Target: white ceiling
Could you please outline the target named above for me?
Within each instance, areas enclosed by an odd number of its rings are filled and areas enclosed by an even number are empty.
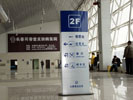
[[[2,24],[4,23],[1,23],[0,28],[1,26],[6,30],[4,31],[8,31],[12,29],[14,25],[17,28],[20,28],[36,24],[42,23],[43,22],[41,21],[46,22],[52,21],[59,20],[59,16],[60,10],[73,10],[77,9],[84,0],[0,0],[0,3],[3,7],[7,14],[11,20],[10,24],[9,22]],[[45,14],[43,13],[45,10]],[[14,24],[13,23],[14,21]]]

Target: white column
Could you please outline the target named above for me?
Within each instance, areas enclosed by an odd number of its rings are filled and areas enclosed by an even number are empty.
[[[98,0],[99,4],[98,11],[98,32],[99,46],[100,56],[99,54],[100,60],[100,70],[106,70],[108,65],[111,65],[111,34],[110,25],[111,21],[110,16],[110,0]]]

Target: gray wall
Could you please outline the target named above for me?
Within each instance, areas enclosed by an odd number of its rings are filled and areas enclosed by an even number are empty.
[[[56,21],[52,22],[44,23],[43,25],[41,24],[31,26],[15,30],[16,31],[12,31],[7,33],[0,34],[0,60],[3,60],[0,63],[1,64],[5,64],[5,66],[0,66],[0,69],[5,70],[5,72],[9,71],[10,69],[10,60],[13,59],[17,59],[18,61],[18,71],[19,73],[24,72],[28,72],[32,71],[32,64],[31,59],[39,59],[39,63],[40,63],[42,59],[43,60],[45,61],[47,59],[52,60],[50,61],[56,64],[54,65],[51,64],[51,68],[57,67],[57,60],[60,59],[60,52],[34,52],[26,53],[28,52],[20,53],[10,53],[6,52],[8,51],[7,34],[14,33],[40,33],[38,34],[43,33],[60,33],[60,26],[58,21]],[[29,65],[26,64],[27,60],[29,63]],[[24,60],[24,61],[21,60],[25,59]],[[40,69],[41,71],[41,68]]]

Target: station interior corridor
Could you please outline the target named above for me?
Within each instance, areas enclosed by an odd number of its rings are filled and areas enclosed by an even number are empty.
[[[124,52],[128,41],[131,41],[133,45],[133,0],[0,0],[0,100],[133,100],[133,75],[125,74],[129,71],[125,71],[126,65],[125,61],[126,55],[123,59]],[[112,60],[114,56],[117,56],[121,61],[120,69],[125,70],[122,72],[107,72],[108,68],[112,66]],[[94,53],[97,59],[95,59],[97,68],[99,66],[100,71],[90,71],[88,76],[88,66],[90,67],[94,66],[94,63],[91,63],[91,58],[95,58],[95,57],[91,57],[93,52]],[[60,94],[68,91],[66,90],[72,89],[68,94],[79,92],[80,93],[87,93],[90,91],[91,95],[84,95],[62,96]],[[62,83],[65,88],[63,92],[62,91]],[[68,85],[67,83],[73,83]],[[81,91],[83,90],[88,92]],[[77,72],[74,70],[75,68]]]
[[[59,96],[59,95],[61,92],[61,69],[55,68],[57,69],[45,69],[42,71],[36,70],[32,71],[29,73],[19,73],[15,71],[8,72],[9,74],[2,73],[2,71],[1,70],[0,77],[0,100],[132,100],[133,96],[133,86],[133,77],[132,75],[128,75],[124,73],[106,72],[90,72],[89,76],[90,80],[90,82],[88,85],[90,84],[90,93],[93,93],[93,95],[86,95],[66,96]]]

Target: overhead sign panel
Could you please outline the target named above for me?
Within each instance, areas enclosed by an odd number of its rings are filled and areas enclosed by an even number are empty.
[[[59,34],[8,34],[8,52],[39,52],[54,51],[60,51],[60,39]]]

